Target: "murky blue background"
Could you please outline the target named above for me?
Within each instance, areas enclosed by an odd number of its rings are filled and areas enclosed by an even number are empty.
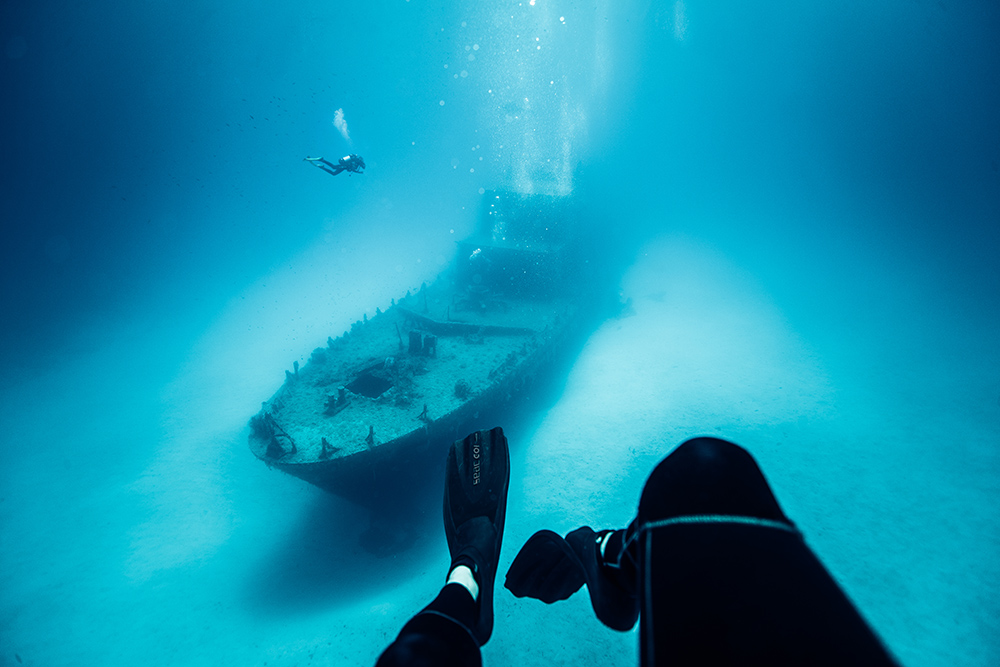
[[[4,2],[0,6],[0,397],[0,559],[0,663],[5,664],[367,664],[439,587],[448,561],[434,507],[411,550],[379,560],[359,546],[368,513],[260,465],[245,448],[246,420],[280,383],[284,370],[353,321],[440,272],[473,226],[481,189],[557,192],[577,196],[620,255],[621,290],[636,314],[606,322],[590,337],[556,402],[509,426],[515,456],[504,563],[535,529],[625,525],[651,465],[687,437],[714,433],[743,444],[759,459],[783,506],[892,651],[908,665],[995,664],[1000,660],[1000,483],[1000,12],[994,3],[903,0],[825,3],[591,2],[260,2]],[[597,653],[611,664],[635,664],[635,637],[599,627],[582,595],[552,608],[497,592],[497,631],[483,652],[487,664],[575,664]],[[307,155],[335,158],[352,151],[365,156],[367,173],[333,178],[301,161]]]

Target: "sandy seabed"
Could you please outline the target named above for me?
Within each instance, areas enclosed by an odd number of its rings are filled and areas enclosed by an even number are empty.
[[[110,327],[105,345],[75,352],[49,371],[3,382],[5,460],[0,503],[0,665],[370,665],[409,617],[436,595],[445,575],[447,555],[436,502],[415,522],[412,548],[377,558],[362,546],[374,531],[367,511],[265,467],[249,455],[245,421],[282,381],[282,370],[374,305],[371,294],[389,297],[425,279],[427,266],[413,267],[400,258],[388,284],[322,259],[331,249],[320,247],[241,294],[181,356],[187,360],[167,378],[150,379],[145,367],[158,346],[171,344],[139,324]],[[1000,665],[1000,452],[1000,375],[994,326],[972,328],[938,303],[925,303],[896,281],[888,294],[897,309],[872,328],[866,312],[843,312],[843,329],[820,340],[809,339],[810,324],[782,307],[752,276],[710,246],[686,237],[663,237],[644,248],[622,282],[633,311],[606,322],[589,338],[556,401],[508,426],[513,469],[501,573],[534,530],[623,526],[633,516],[645,476],[664,455],[690,436],[715,435],[743,444],[758,459],[783,508],[892,651],[907,665]],[[635,665],[638,634],[608,631],[595,620],[584,592],[553,606],[514,598],[497,585],[495,636],[483,650],[486,665]]]

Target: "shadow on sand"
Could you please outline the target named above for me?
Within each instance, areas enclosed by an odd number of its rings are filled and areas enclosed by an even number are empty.
[[[385,499],[369,508],[326,494],[319,496],[298,515],[289,518],[284,537],[272,552],[263,556],[252,571],[246,587],[249,606],[272,613],[306,612],[320,608],[327,609],[398,586],[419,571],[439,560],[442,571],[447,568],[447,554],[441,516],[442,473],[438,473],[418,496],[409,495],[406,499]]]

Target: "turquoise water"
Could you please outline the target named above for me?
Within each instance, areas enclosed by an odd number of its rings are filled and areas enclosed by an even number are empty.
[[[787,513],[895,655],[907,666],[1000,663],[1000,353],[1000,69],[1000,11],[990,2],[777,3],[733,8],[705,2],[430,2],[262,3],[43,2],[0,5],[1,312],[0,663],[29,665],[370,664],[411,614],[436,595],[448,557],[434,505],[411,549],[379,559],[364,549],[368,512],[260,465],[246,448],[246,422],[292,366],[351,322],[439,273],[473,225],[481,190],[499,187],[577,196],[620,262],[622,298],[632,298],[634,314],[604,322],[589,338],[556,398],[508,425],[514,466],[502,571],[534,530],[621,526],[630,519],[647,472],[674,446],[694,435],[719,435],[744,445],[757,457]],[[550,607],[497,592],[497,629],[483,653],[487,664],[635,664],[637,636],[600,627],[583,595]],[[367,173],[330,177],[302,159],[363,154]]]

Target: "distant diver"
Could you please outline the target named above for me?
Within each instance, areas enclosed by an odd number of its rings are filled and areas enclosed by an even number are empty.
[[[362,174],[366,166],[364,160],[361,156],[354,154],[340,158],[337,164],[332,163],[321,157],[306,157],[304,160],[334,176],[346,171],[348,172]]]

